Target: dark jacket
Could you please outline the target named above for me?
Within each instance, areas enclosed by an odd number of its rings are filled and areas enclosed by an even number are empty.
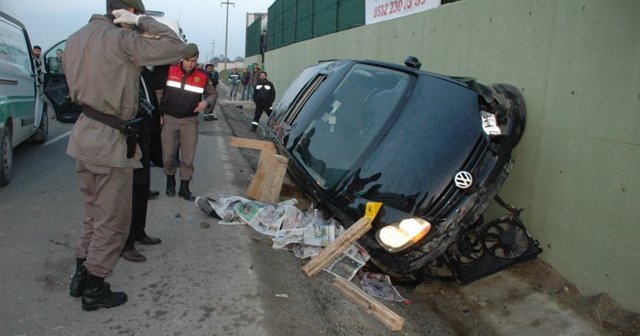
[[[275,100],[276,96],[276,92],[275,87],[272,82],[268,81],[269,80],[261,81],[259,80],[254,87],[253,100],[257,103],[265,103],[272,104]]]
[[[194,110],[196,109],[204,94],[209,104],[213,102],[217,96],[216,91],[206,73],[197,68],[189,73],[185,72],[180,63],[169,67],[165,91],[162,98],[162,113],[178,118],[195,116]]]

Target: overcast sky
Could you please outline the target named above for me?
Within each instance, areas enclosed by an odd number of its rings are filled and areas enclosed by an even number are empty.
[[[226,6],[221,2],[230,2],[235,4],[229,6],[228,42],[227,55],[232,60],[239,56],[244,57],[246,25],[246,13],[266,13],[275,0],[143,0],[146,9],[164,11],[167,17],[173,18],[178,20],[189,42],[198,43],[202,61],[204,57],[224,55],[225,43]],[[44,50],[62,40],[85,24],[93,13],[104,14],[106,1],[102,0],[0,0],[0,10],[7,12],[18,19],[26,26],[33,44],[41,45]],[[214,40],[216,45],[211,46]]]

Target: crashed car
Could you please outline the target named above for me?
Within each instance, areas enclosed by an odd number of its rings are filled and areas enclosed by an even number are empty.
[[[530,239],[525,247],[523,241],[530,238],[518,220],[510,226],[498,225],[498,234],[488,232],[481,216],[506,179],[512,166],[512,150],[520,140],[525,127],[526,111],[523,98],[516,87],[505,84],[482,85],[470,78],[458,78],[422,71],[413,63],[403,65],[367,60],[330,60],[308,67],[292,82],[271,114],[264,135],[274,142],[280,153],[289,157],[288,172],[293,181],[318,205],[348,228],[364,215],[367,201],[383,202],[383,207],[372,224],[373,228],[358,241],[369,251],[374,263],[389,274],[408,277],[414,276],[436,260],[452,260],[444,258],[452,252],[469,251],[468,259],[458,258],[465,262],[478,255],[478,248],[490,250],[492,246],[468,235],[480,229],[501,246],[493,246],[493,253],[498,249],[506,259],[513,260],[530,255]]]

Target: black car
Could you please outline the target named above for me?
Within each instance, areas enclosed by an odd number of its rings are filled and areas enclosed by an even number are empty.
[[[481,216],[504,182],[512,166],[512,150],[523,134],[526,116],[525,105],[519,90],[508,84],[481,85],[470,78],[458,78],[422,71],[415,67],[365,60],[330,60],[308,67],[292,82],[271,115],[265,133],[290,160],[289,175],[309,197],[347,227],[363,216],[367,201],[383,202],[383,207],[373,223],[373,229],[359,241],[369,252],[375,264],[390,274],[407,276],[415,274],[429,264],[453,251],[460,255],[463,245],[455,244],[465,238],[471,255],[477,256],[478,240],[467,237],[473,230],[489,230],[482,222]],[[516,251],[505,257],[514,260],[524,255],[528,248],[511,245],[522,244],[524,231],[519,222],[516,227],[498,225],[498,242],[502,251]]]

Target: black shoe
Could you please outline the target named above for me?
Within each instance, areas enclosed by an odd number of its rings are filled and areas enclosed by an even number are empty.
[[[257,124],[256,126],[255,124],[251,126],[250,130],[251,132],[255,132],[257,128]]]
[[[196,197],[195,196],[195,195],[190,192],[189,187],[189,181],[183,180],[182,180],[180,185],[180,189],[178,195],[188,201],[194,201]]]
[[[195,202],[196,206],[209,217],[214,217],[219,218],[219,217],[213,209],[210,204],[208,199],[203,197],[196,197]]]
[[[109,285],[105,283],[104,278],[96,276],[88,272],[87,273],[86,287],[82,297],[82,309],[86,311],[93,311],[102,308],[109,308],[118,306],[124,304],[127,300],[127,295],[123,292],[112,292]]]
[[[167,175],[166,188],[166,195],[170,197],[171,197],[175,196],[176,192],[175,191],[175,185],[176,181],[175,180],[175,176],[171,175]]]
[[[148,199],[150,200],[153,199],[158,198],[158,197],[160,193],[159,191],[149,191]]]
[[[87,271],[84,265],[86,259],[76,258],[76,268],[75,272],[72,276],[70,286],[70,296],[75,297],[82,297],[85,287],[86,277]]]

